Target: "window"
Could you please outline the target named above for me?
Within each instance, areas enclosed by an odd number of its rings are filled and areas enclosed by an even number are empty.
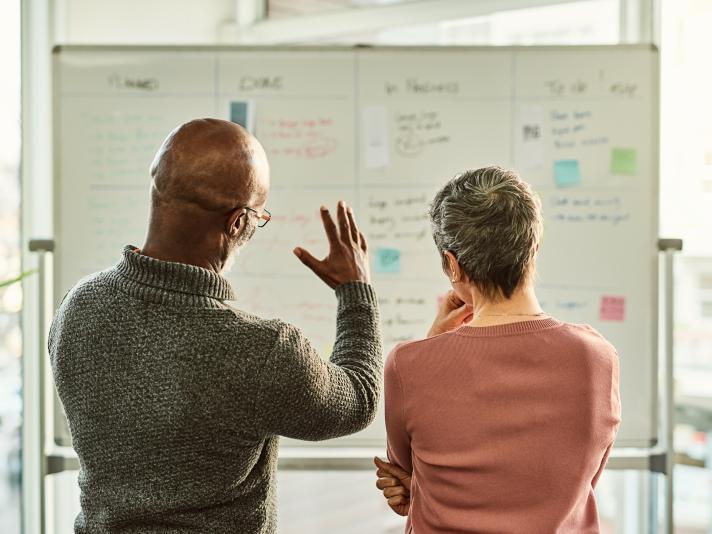
[[[20,146],[20,1],[0,3],[0,61],[3,65],[4,74],[0,79],[0,100],[4,103],[0,108],[0,523],[3,531],[12,534],[20,532],[20,487],[21,369],[21,346],[20,313],[22,297],[20,284],[11,280],[18,278],[20,271],[20,193],[19,170]]]
[[[273,19],[283,18],[315,14],[333,11],[344,10],[355,8],[412,2],[415,0],[267,0],[267,12],[268,18]]]

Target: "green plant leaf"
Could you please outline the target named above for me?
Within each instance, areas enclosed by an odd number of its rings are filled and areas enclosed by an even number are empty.
[[[30,269],[32,270],[25,271],[16,277],[5,281],[0,281],[0,289],[21,281],[25,278],[36,273],[38,269]]]

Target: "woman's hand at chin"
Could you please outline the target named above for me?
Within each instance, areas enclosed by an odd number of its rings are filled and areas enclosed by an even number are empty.
[[[471,306],[467,304],[458,296],[454,290],[450,290],[440,305],[435,319],[426,337],[432,337],[458,328],[472,319],[473,311]]]

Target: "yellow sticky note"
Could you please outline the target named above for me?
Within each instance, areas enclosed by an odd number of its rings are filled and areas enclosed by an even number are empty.
[[[323,346],[321,354],[322,358],[323,359],[327,361],[330,359],[333,349],[333,344],[328,343]]]
[[[635,149],[613,148],[611,152],[611,173],[614,174],[631,176],[636,174],[637,168],[637,153]]]

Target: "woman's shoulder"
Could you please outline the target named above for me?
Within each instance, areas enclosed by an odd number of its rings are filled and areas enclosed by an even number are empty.
[[[562,342],[570,344],[580,354],[588,355],[592,358],[617,362],[618,358],[618,352],[614,345],[602,334],[592,326],[588,324],[567,323],[563,323],[560,333],[563,337]]]
[[[583,323],[566,323],[562,323],[564,330],[572,336],[580,338],[582,340],[597,343],[601,343],[607,345],[614,350],[615,349],[605,336],[589,324]]]

